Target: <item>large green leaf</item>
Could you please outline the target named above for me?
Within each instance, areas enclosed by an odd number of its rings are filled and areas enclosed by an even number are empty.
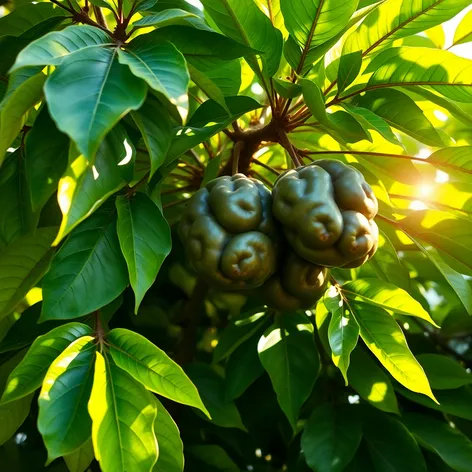
[[[360,327],[360,334],[367,346],[396,380],[412,391],[424,394],[435,400],[427,378],[422,368],[411,352],[401,329],[393,318],[382,308],[361,302],[350,302],[351,309]]]
[[[41,73],[33,76],[24,82],[0,104],[0,167],[4,159],[5,154],[24,125],[28,111],[41,99],[43,86],[47,76]]]
[[[437,250],[431,247],[427,248],[414,238],[412,238],[413,241],[428,258],[438,269],[455,292],[461,301],[466,311],[472,316],[472,287],[461,273],[458,272],[451,268],[443,259]]]
[[[145,193],[137,193],[129,198],[125,196],[117,198],[116,203],[118,214],[117,230],[121,248],[127,264],[130,278],[130,282],[135,294],[135,313],[137,313],[142,299],[155,280],[161,266],[171,249],[172,242],[169,226],[161,211],[153,201]]]
[[[235,403],[225,399],[225,387],[224,380],[210,365],[201,363],[186,365],[185,371],[197,388],[205,407],[211,416],[211,422],[218,426],[226,428],[236,428],[246,431],[245,427]]]
[[[302,72],[304,63],[307,56],[315,48],[327,42],[343,30],[356,10],[358,4],[358,0],[351,0],[340,2],[333,0],[316,0],[307,2],[303,0],[281,0],[281,9],[283,14],[285,25],[291,36],[302,49],[302,53],[300,61],[296,69],[298,73]]]
[[[82,446],[71,453],[63,457],[70,472],[86,472],[94,458],[94,454],[92,441],[91,438],[82,445]]]
[[[360,26],[347,38],[343,53],[361,50],[364,55],[394,40],[419,33],[442,23],[453,17],[470,4],[469,0],[419,0],[412,3],[410,0],[394,0],[385,2],[367,16]]]
[[[460,181],[470,182],[470,174],[472,174],[472,146],[459,146],[455,147],[449,147],[441,149],[431,154],[426,161],[450,174],[451,176]]]
[[[291,313],[277,319],[273,325],[269,327],[259,341],[258,348],[260,360],[270,377],[280,405],[293,427],[295,427],[300,409],[310,394],[320,371],[320,361],[313,334],[313,325],[305,314]]]
[[[439,420],[431,416],[419,413],[408,413],[403,416],[403,421],[412,434],[416,437],[419,443],[436,452],[454,471],[461,472],[472,472],[472,441],[455,428],[451,427],[447,422]]]
[[[17,7],[7,15],[0,18],[0,36],[5,36],[9,35],[18,37],[19,36],[48,19],[54,17],[65,17],[65,11],[52,3],[29,3],[18,7]]]
[[[174,401],[197,408],[207,414],[208,413],[195,387],[179,365],[169,358],[167,354],[144,337],[132,331],[121,328],[115,328],[107,336],[111,355],[117,366],[125,370],[148,389]]]
[[[83,445],[90,437],[92,423],[87,410],[87,404],[91,393],[93,381],[93,369],[97,344],[92,336],[84,336],[71,343],[51,364],[44,379],[38,401],[39,405],[38,427],[48,451],[48,463],[58,457],[69,454]]]
[[[4,250],[0,259],[0,319],[2,319],[10,313],[29,291],[40,279],[46,271],[54,251],[50,246],[55,236],[56,232],[56,228],[40,228],[34,233],[29,234],[22,237]]]
[[[359,335],[359,326],[355,318],[339,293],[332,289],[324,296],[324,302],[327,308],[332,314],[329,325],[328,332],[328,337],[331,350],[333,363],[339,368],[344,378],[347,386],[348,382],[347,373],[349,366],[351,353],[357,344]]]
[[[434,322],[430,316],[424,309],[419,302],[414,299],[409,293],[402,289],[395,286],[391,283],[371,278],[366,278],[349,282],[343,285],[341,289],[343,294],[348,298],[352,300],[359,300],[402,315],[415,317],[423,319],[438,327]]]
[[[367,444],[376,472],[403,472],[407,471],[426,472],[426,466],[419,447],[415,440],[404,425],[400,421],[395,418],[379,412],[373,411],[366,411],[364,417],[363,436]]]
[[[270,77],[276,73],[279,66],[282,50],[282,34],[274,27],[269,19],[262,12],[252,0],[202,0],[205,10],[225,35],[237,41],[262,53],[261,56],[264,72]],[[257,61],[251,57],[246,57],[250,64],[257,72],[258,66]]]
[[[187,20],[189,18],[198,18],[198,16],[190,12],[177,8],[172,8],[162,12],[144,17],[134,22],[132,25],[134,28],[138,28],[149,27],[153,26],[157,28],[160,28],[168,26],[181,25],[185,26],[189,24]]]
[[[171,142],[173,134],[172,129],[172,122],[167,111],[157,100],[149,95],[143,106],[139,110],[131,112],[131,116],[141,132],[144,142],[149,153],[149,157],[151,165],[150,174],[150,179],[159,167],[163,164]]]
[[[168,42],[158,42],[154,41],[146,35],[141,35],[132,41],[124,50],[118,48],[118,56],[120,63],[128,65],[134,75],[141,78],[146,81],[149,86],[156,91],[163,94],[167,98],[175,105],[185,106],[187,102],[186,96],[189,80],[189,76],[185,60],[181,52],[178,51],[175,46]]]
[[[324,404],[317,407],[310,416],[305,426],[301,440],[301,444],[307,464],[316,472],[342,472],[346,466],[350,462],[359,446],[362,436],[362,423],[360,419],[354,412],[354,408],[347,406],[341,407]]]
[[[41,321],[56,319],[70,319],[90,313],[100,308],[113,300],[124,290],[128,283],[128,278],[125,260],[122,256],[116,231],[116,210],[105,207],[96,212],[73,231],[52,261],[50,269],[43,280],[43,301]]]
[[[158,447],[154,431],[154,423],[157,413],[157,409],[152,394],[126,372],[120,369],[97,351],[92,392],[88,405],[88,410],[92,420],[92,437],[95,455],[103,472],[151,472],[158,457]]]
[[[456,361],[449,357],[437,354],[420,354],[417,358],[425,371],[431,386],[434,389],[452,389],[462,387],[462,386],[472,384],[472,375]]]
[[[470,71],[472,67],[472,61],[455,55],[448,51],[417,47],[400,47],[387,49],[374,58],[367,68],[365,72],[373,72],[364,90],[397,86],[428,86],[448,98],[461,102],[470,102],[472,95],[472,82],[470,78]]]
[[[146,94],[146,83],[133,75],[128,67],[119,63],[116,48],[92,48],[82,50],[66,57],[46,82],[45,93],[51,115],[56,122],[59,129],[70,136],[86,159],[92,161],[103,138],[121,118],[130,111],[138,109],[144,101]]]
[[[337,80],[338,84],[338,88],[339,94],[346,88],[355,80],[359,73],[361,69],[362,63],[362,56],[360,51],[356,51],[341,56],[339,61],[338,76]]]
[[[155,435],[158,442],[159,454],[158,459],[152,470],[154,472],[182,472],[184,468],[183,446],[179,430],[173,419],[156,397],[154,397],[154,403],[156,404],[157,414],[154,424]]]
[[[389,89],[384,90],[373,90],[367,93],[359,100],[358,105],[370,110],[384,119],[390,125],[420,141],[431,146],[441,146],[445,144],[442,139],[421,109],[409,96],[397,90]]]
[[[198,69],[191,64],[188,65],[191,80],[210,98],[225,108],[227,108],[226,106],[225,99],[223,93],[219,87],[203,72]]]
[[[36,119],[33,127],[27,134],[25,150],[25,168],[30,192],[33,209],[42,208],[49,198],[55,191],[60,178],[66,169],[67,165],[69,144],[69,138],[58,130],[54,122],[51,118],[49,114],[46,106],[44,106]]]
[[[52,362],[74,341],[79,338],[92,334],[91,328],[81,323],[73,322],[56,328],[44,335],[38,337],[34,342],[24,358],[17,367],[13,370],[8,379],[6,388],[1,399],[1,403],[8,403],[23,397],[33,392],[40,387],[48,369]]]
[[[74,228],[104,203],[108,197],[126,185],[128,172],[133,173],[134,166],[135,150],[123,128],[118,124],[109,132],[101,142],[94,159],[90,161],[76,151],[75,146],[70,148],[68,166],[58,185],[58,202],[63,216],[60,228],[54,244],[56,245]]]
[[[62,63],[68,55],[80,50],[101,47],[108,45],[113,45],[113,41],[109,35],[100,29],[91,26],[83,25],[79,26],[76,25],[68,27],[61,31],[48,33],[39,39],[31,43],[21,51],[11,69],[13,71],[28,66],[39,66],[52,65],[56,66]]]
[[[351,362],[348,377],[349,383],[360,396],[377,408],[388,413],[394,413],[399,414],[398,404],[392,384],[389,377],[359,345],[351,354]]]
[[[472,41],[472,13],[470,10],[462,19],[454,32],[453,45],[464,44]]]

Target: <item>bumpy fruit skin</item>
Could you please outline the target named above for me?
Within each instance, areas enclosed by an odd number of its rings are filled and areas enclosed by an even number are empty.
[[[224,290],[237,290],[250,289],[260,286],[275,272],[277,257],[277,234],[271,212],[272,200],[270,191],[260,182],[240,174],[230,176],[218,177],[199,190],[189,201],[183,214],[179,227],[179,234],[188,258],[198,275],[211,285]]]
[[[311,263],[300,257],[291,250],[287,250],[283,257],[281,264],[278,270],[258,291],[261,298],[269,307],[281,312],[294,311],[301,309],[307,309],[313,307],[323,294],[327,286],[328,280],[328,269]]]
[[[378,228],[373,219],[378,210],[378,202],[372,190],[360,172],[354,168],[335,160],[318,160],[307,166],[288,171],[278,178],[273,189],[273,215],[283,226],[285,235],[289,243],[298,255],[313,263],[329,267],[339,267],[352,268],[360,266],[376,252],[378,241]]]

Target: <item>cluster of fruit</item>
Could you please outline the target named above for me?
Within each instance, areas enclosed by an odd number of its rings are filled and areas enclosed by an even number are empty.
[[[288,311],[312,307],[325,291],[329,267],[355,268],[363,264],[375,253],[378,241],[378,229],[373,219],[379,209],[376,197],[360,172],[354,168],[335,160],[318,160],[309,165],[290,170],[279,176],[271,193],[260,181],[239,174],[218,177],[199,190],[189,201],[178,228],[187,256],[198,275],[212,286],[225,290],[256,291],[269,307],[282,311]]]

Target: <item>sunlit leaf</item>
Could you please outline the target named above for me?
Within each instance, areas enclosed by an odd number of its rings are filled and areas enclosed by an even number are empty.
[[[425,371],[432,389],[452,389],[462,387],[462,386],[472,384],[472,375],[465,370],[458,362],[451,358],[443,355],[435,354],[420,354],[417,358]]]
[[[90,439],[81,446],[73,452],[63,457],[70,472],[86,472],[91,463],[94,458],[94,454],[92,440]]]
[[[472,41],[472,11],[469,11],[462,19],[454,32],[453,45],[464,44]]]

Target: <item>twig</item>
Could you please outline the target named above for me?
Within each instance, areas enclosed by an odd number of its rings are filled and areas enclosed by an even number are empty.
[[[237,141],[239,142],[236,142],[233,149],[232,164],[232,175],[234,175],[238,173],[239,167],[239,161],[241,152],[244,148],[246,144],[242,141]]]
[[[161,193],[162,196],[167,195],[173,194],[181,192],[186,192],[190,190],[194,190],[195,189],[193,185],[186,185],[188,186],[180,187],[172,188],[172,189],[162,192]]]
[[[253,175],[263,182],[270,188],[271,188],[275,185],[274,184],[263,176],[253,169],[252,169],[249,171],[251,175]]]
[[[280,172],[279,172],[272,167],[258,160],[257,158],[253,157],[252,158],[253,163],[262,167],[276,175],[280,175]]]

